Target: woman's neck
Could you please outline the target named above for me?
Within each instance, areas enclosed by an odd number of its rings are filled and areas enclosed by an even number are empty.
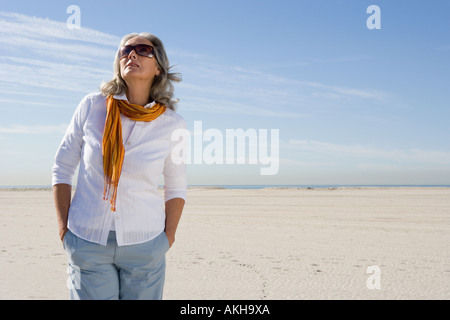
[[[142,106],[144,106],[149,103],[150,91],[150,86],[147,84],[143,85],[136,85],[128,86],[126,92],[127,98],[130,103]]]

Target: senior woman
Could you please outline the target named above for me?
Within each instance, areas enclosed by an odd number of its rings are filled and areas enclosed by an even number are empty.
[[[171,151],[178,142],[171,139],[173,130],[186,128],[184,119],[176,113],[172,82],[181,80],[178,74],[171,73],[167,56],[160,38],[148,33],[125,35],[122,40],[114,62],[114,78],[101,86],[101,92],[90,94],[84,97],[77,108],[56,155],[52,173],[52,183],[60,237],[69,258],[69,286],[71,299],[162,299],[165,274],[165,254],[175,241],[175,233],[184,207],[187,184],[185,164],[172,160]],[[79,168],[75,194],[71,199],[72,179],[78,164]],[[157,189],[161,175],[164,177],[164,195]]]

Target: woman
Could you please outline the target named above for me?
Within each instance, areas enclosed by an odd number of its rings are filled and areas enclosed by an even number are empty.
[[[172,82],[181,80],[178,75],[169,72],[169,64],[162,41],[153,35],[148,33],[134,34],[124,36],[114,62],[114,78],[102,86],[101,93],[88,94],[79,104],[56,155],[52,175],[52,181],[60,238],[69,257],[69,279],[71,299],[162,299],[165,271],[165,254],[175,241],[175,233],[184,205],[187,185],[185,165],[172,161],[171,152],[177,141],[172,141],[171,134],[176,129],[185,128],[185,120],[174,111],[173,90]],[[74,173],[79,163],[79,168],[76,192],[71,200],[71,186]],[[161,175],[164,175],[164,199],[157,189]]]

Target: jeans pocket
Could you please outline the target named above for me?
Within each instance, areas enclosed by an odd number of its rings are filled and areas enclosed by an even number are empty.
[[[63,241],[63,247],[66,252],[71,256],[75,250],[76,240],[76,236],[69,230],[68,230],[65,235]]]
[[[166,231],[161,232],[163,233],[163,235],[165,242],[166,247],[165,248],[165,252],[167,252],[170,248],[170,244],[167,236],[165,232]]]
[[[67,232],[65,234],[62,242],[64,250],[66,250],[66,242],[68,235],[70,232],[70,230],[67,230]]]

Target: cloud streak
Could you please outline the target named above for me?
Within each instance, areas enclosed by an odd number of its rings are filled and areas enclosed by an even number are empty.
[[[92,89],[95,84],[98,86],[98,79],[107,79],[111,77],[112,73],[107,71],[107,69],[102,69],[91,66],[74,65],[67,63],[58,63],[35,59],[30,59],[4,56],[0,58],[0,73],[8,76],[6,78],[9,83],[14,83],[21,86],[25,86],[51,89],[85,93]],[[97,79],[94,83],[93,79]],[[27,75],[25,78],[23,75]]]
[[[13,134],[34,134],[32,135],[39,134],[64,134],[66,130],[68,125],[67,123],[56,125],[20,125],[18,124],[7,127],[0,127],[0,133]]]
[[[298,80],[236,66],[221,65],[208,62],[202,54],[179,51],[171,49],[170,53],[179,60],[177,67],[181,71],[186,82],[177,87],[177,91],[186,110],[210,113],[227,114],[250,114],[261,117],[298,118],[310,113],[326,110],[328,104],[371,100],[384,101],[388,95],[380,91],[345,87]],[[5,76],[0,82],[11,84],[24,88],[24,92],[35,90],[55,90],[71,93],[86,93],[97,90],[100,83],[112,77],[112,64],[120,37],[84,27],[78,30],[69,30],[65,23],[21,14],[0,11],[0,44],[10,47],[18,52],[25,51],[27,56],[18,56],[12,54],[0,56],[0,73]],[[23,100],[16,95],[8,97],[9,100]]]
[[[55,89],[67,97],[76,94],[82,93],[86,94],[97,89],[101,81],[108,80],[112,77],[112,62],[120,39],[119,37],[87,28],[82,28],[78,30],[69,30],[65,23],[16,13],[0,12],[0,44],[4,49],[0,58],[1,86],[12,88],[11,93],[7,93],[3,96],[3,100],[15,101],[20,104],[26,96],[36,93],[37,101],[32,102],[44,104],[48,101],[40,100],[37,93],[50,92],[55,96]]]
[[[2,33],[17,37],[18,39],[23,38],[29,38],[44,42],[51,40],[67,40],[87,42],[93,44],[105,46],[114,48],[119,44],[120,38],[116,36],[85,27],[75,30],[71,30],[67,28],[66,23],[37,17],[33,17],[17,13],[7,12],[0,11],[0,29]]]
[[[183,78],[188,80],[178,87],[177,91],[181,96],[182,105],[190,110],[210,113],[247,114],[263,117],[290,118],[299,118],[320,113],[326,113],[337,108],[344,110],[361,106],[367,109],[374,105],[391,100],[391,95],[382,91],[370,89],[363,89],[324,84],[317,82],[299,80],[236,66],[219,65],[214,63],[209,63],[203,60],[193,59],[179,66],[183,72]]]
[[[426,164],[450,167],[450,152],[443,151],[416,149],[393,149],[389,150],[370,146],[338,144],[320,141],[302,140],[290,140],[289,144],[298,151],[305,152],[311,155],[325,156],[330,159],[343,158],[352,159],[355,161],[367,161],[367,158],[372,162],[386,161],[395,164]]]

